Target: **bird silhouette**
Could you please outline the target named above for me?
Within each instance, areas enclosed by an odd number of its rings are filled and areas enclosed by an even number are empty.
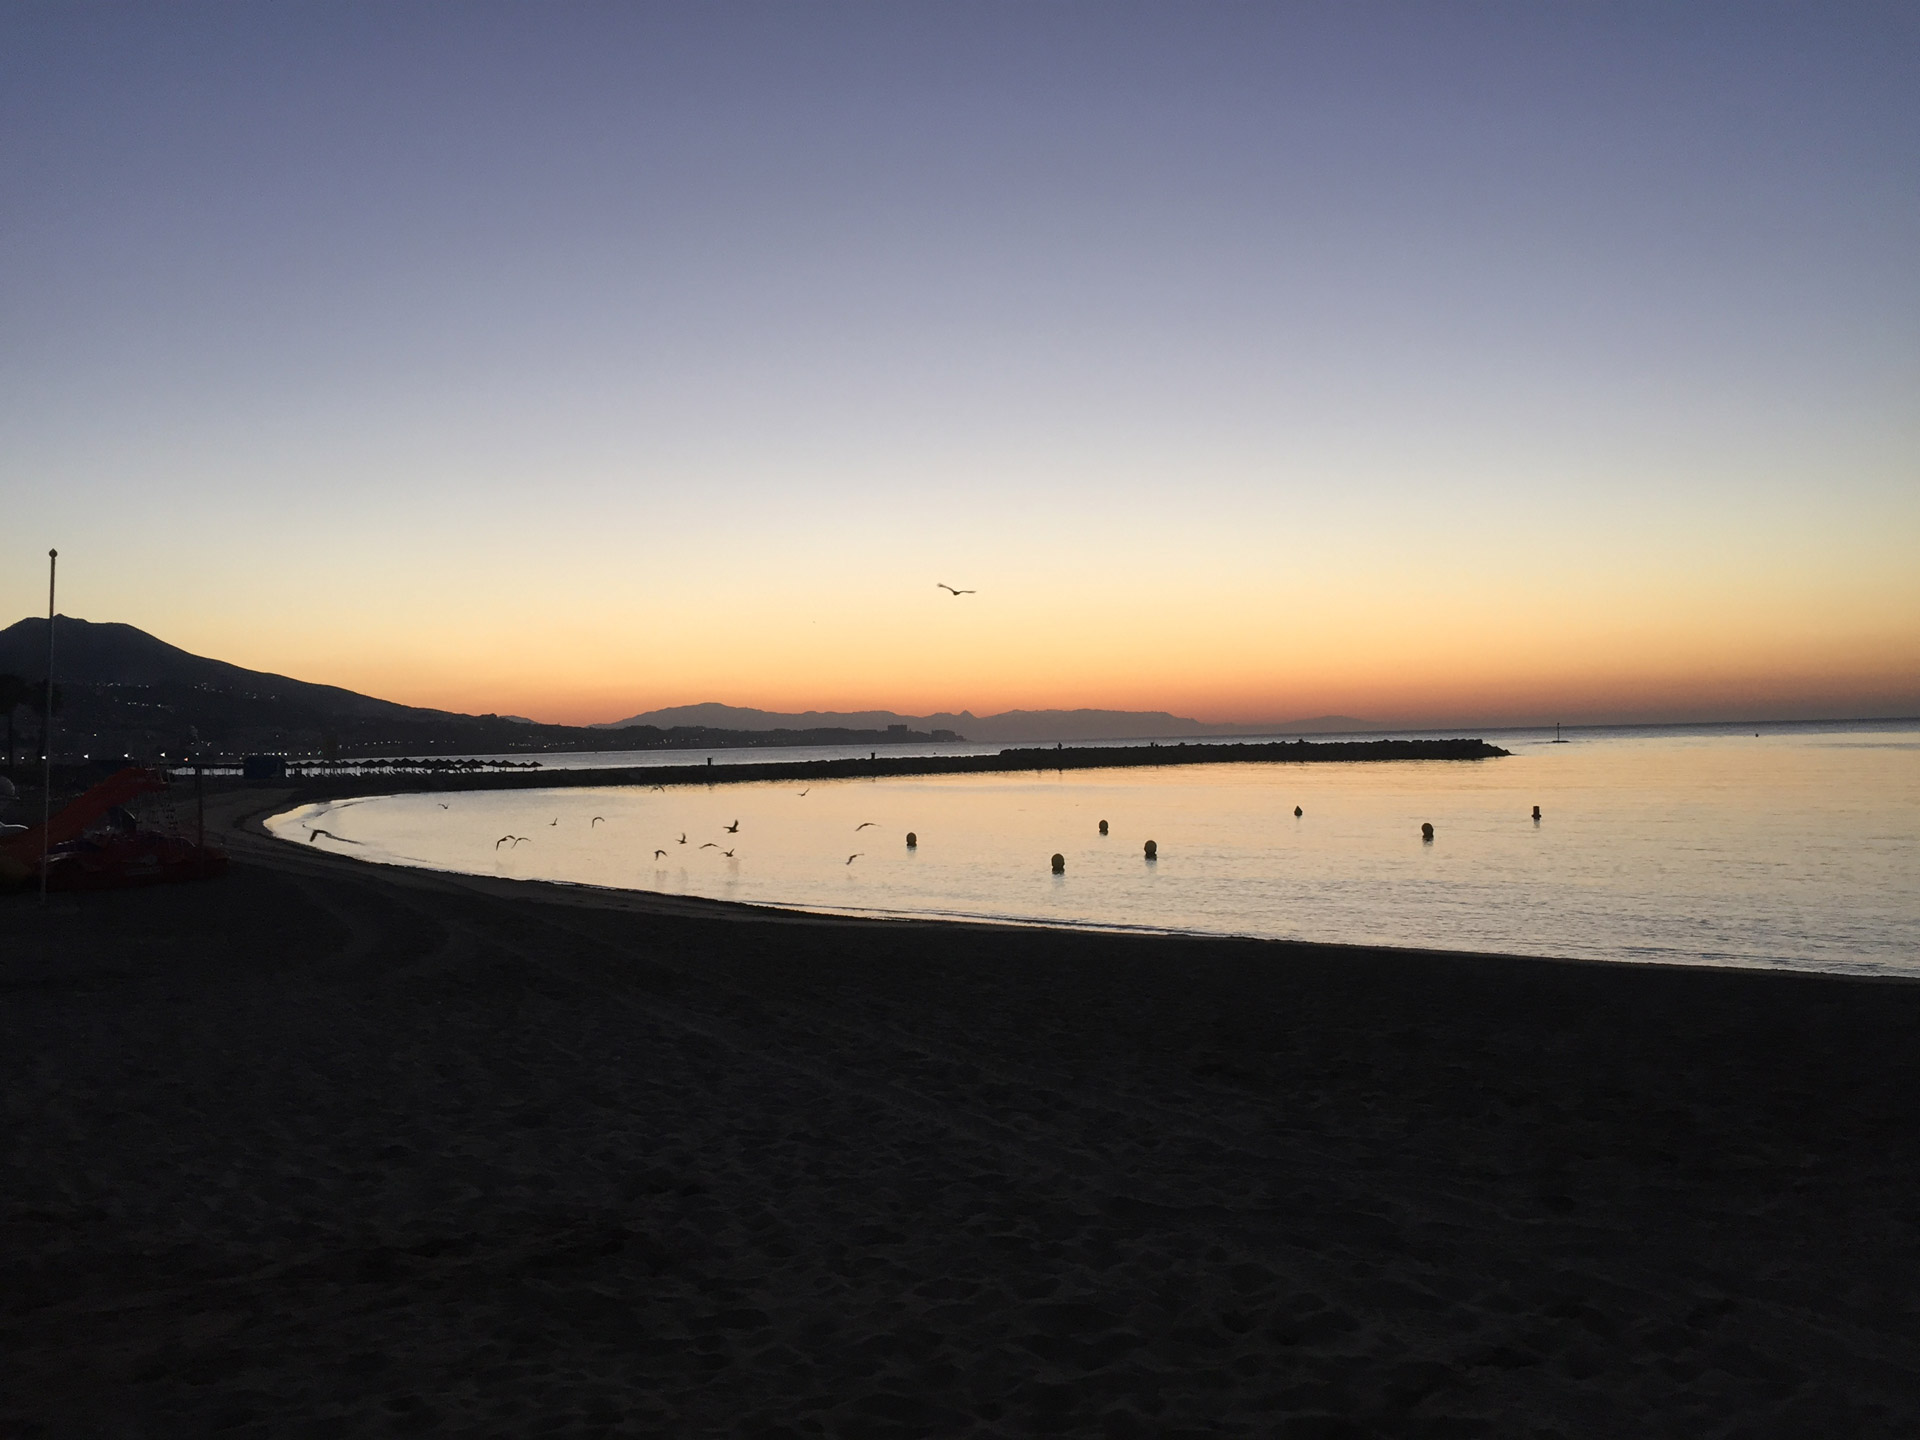
[[[804,798],[811,791],[809,786],[808,789],[804,789],[800,792],[798,792],[800,798]]]
[[[705,842],[699,848],[719,848],[716,842]]]
[[[850,866],[856,858],[861,858],[864,852],[857,852],[848,857],[845,864]]]
[[[596,815],[597,816],[592,817],[591,825],[596,825],[603,822],[604,817]]]
[[[514,837],[512,848],[517,848],[518,843],[532,843],[531,837]]]
[[[723,856],[730,859],[734,857],[734,849],[727,849],[723,851]]]
[[[726,833],[733,834],[737,834],[740,823],[737,818],[732,824],[723,828]]]
[[[861,824],[856,826],[856,833],[860,830],[877,824],[877,822],[862,822]]]
[[[505,835],[496,841],[495,846],[496,850],[502,845],[515,838],[513,835]]]
[[[678,843],[685,846],[688,842],[686,834],[683,832],[679,839]]]
[[[557,826],[557,816],[554,820],[550,821],[550,827]]]
[[[444,810],[449,808],[447,804],[443,802],[437,802],[440,808]]]
[[[957,597],[964,594],[972,594],[977,592],[971,589],[958,589],[942,582],[937,582],[937,588],[941,588],[949,591],[953,596]]]
[[[663,849],[656,849],[653,856],[657,859],[666,857],[668,852]]]
[[[656,784],[651,787],[653,791],[660,791],[664,793],[665,787],[662,785]]]

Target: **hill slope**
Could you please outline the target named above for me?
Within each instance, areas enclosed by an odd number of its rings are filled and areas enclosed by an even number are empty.
[[[341,716],[444,717],[449,713],[405,706],[337,687],[305,682],[192,654],[131,625],[117,622],[94,622],[62,615],[57,618],[55,672],[60,685],[151,687],[158,686],[201,687],[245,697],[294,705],[321,714]],[[0,631],[0,673],[14,673],[38,681],[45,672],[47,620],[35,617],[20,621]]]
[[[474,716],[410,706],[193,655],[129,624],[91,622],[61,615],[57,621],[54,671],[62,705],[55,727],[55,751],[64,759],[146,759],[195,753],[232,755],[256,751],[318,756],[334,746],[341,755],[505,754],[595,750],[833,744],[873,745],[932,738],[925,733],[818,727],[733,730],[704,725],[630,726],[614,730],[539,724],[493,714]],[[0,671],[37,681],[45,674],[46,620],[32,617],[0,630]],[[17,736],[38,747],[39,721],[23,708],[13,715]]]

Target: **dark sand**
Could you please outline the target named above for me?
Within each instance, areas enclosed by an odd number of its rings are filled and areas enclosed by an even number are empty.
[[[1843,1436],[1920,1434],[1920,984],[1408,953],[783,918],[387,871],[242,838],[225,882],[101,896],[0,899],[0,1087],[5,1117],[0,1259],[0,1435],[725,1434]]]

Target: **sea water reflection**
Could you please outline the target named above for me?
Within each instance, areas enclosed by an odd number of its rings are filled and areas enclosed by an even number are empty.
[[[1501,737],[1512,758],[1477,762],[1242,765],[848,781],[609,787],[374,797],[301,808],[271,822],[282,837],[392,863],[861,914],[938,916],[1625,959],[1920,973],[1920,725],[1719,732],[1584,732],[1564,746],[1543,736]],[[1052,853],[1065,856],[1065,874],[1049,873]]]

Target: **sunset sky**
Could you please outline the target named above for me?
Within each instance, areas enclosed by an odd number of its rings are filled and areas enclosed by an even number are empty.
[[[0,37],[0,624],[45,610],[45,551],[60,548],[62,613],[132,623],[197,653],[419,704],[584,723],[702,699],[774,708],[1144,707],[1237,722],[1338,712],[1398,723],[1920,714],[1920,9],[1912,5],[325,5],[4,6]]]

